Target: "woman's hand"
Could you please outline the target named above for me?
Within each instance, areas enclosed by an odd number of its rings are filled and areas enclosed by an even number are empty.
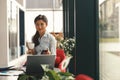
[[[40,53],[43,54],[51,54],[51,52],[47,49],[48,50],[44,50]]]
[[[35,50],[33,49],[28,49],[27,54],[33,54],[34,55],[35,54]]]

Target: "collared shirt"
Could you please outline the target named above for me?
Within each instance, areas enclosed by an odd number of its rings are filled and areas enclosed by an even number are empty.
[[[42,51],[43,50],[47,50],[48,49],[51,53],[52,55],[56,55],[56,40],[54,36],[48,32],[46,31],[44,35],[40,38],[38,38],[39,44],[39,45],[35,47],[35,51],[37,52],[37,55],[40,55]]]

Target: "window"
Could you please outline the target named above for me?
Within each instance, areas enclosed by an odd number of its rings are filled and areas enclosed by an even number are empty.
[[[119,16],[120,12],[120,1],[118,0],[99,0],[99,44],[100,48],[99,46],[100,63],[100,80],[120,80],[119,73],[120,75],[120,14]]]
[[[52,32],[63,32],[63,14],[62,10],[28,10],[27,12],[26,10],[25,20],[26,18],[25,22],[26,30],[25,28],[26,31],[27,41],[31,41],[31,37],[35,34],[36,28],[35,30],[34,19],[35,17],[40,14],[47,16],[48,20],[48,24],[47,31]]]

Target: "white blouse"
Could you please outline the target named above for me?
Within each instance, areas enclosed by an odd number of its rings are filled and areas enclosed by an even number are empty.
[[[39,43],[40,44],[35,47],[35,51],[37,52],[37,55],[41,55],[42,50],[47,50],[48,49],[51,53],[52,55],[56,55],[56,43],[57,45],[56,41],[57,42],[54,36],[48,32],[46,31],[44,35],[40,38],[38,38]]]

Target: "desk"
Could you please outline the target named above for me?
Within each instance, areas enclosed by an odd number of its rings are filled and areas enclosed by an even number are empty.
[[[17,80],[18,76],[0,76],[0,80]]]
[[[23,73],[23,71],[13,70],[7,70],[9,71],[4,71],[0,72],[0,80],[17,80],[19,74]]]

